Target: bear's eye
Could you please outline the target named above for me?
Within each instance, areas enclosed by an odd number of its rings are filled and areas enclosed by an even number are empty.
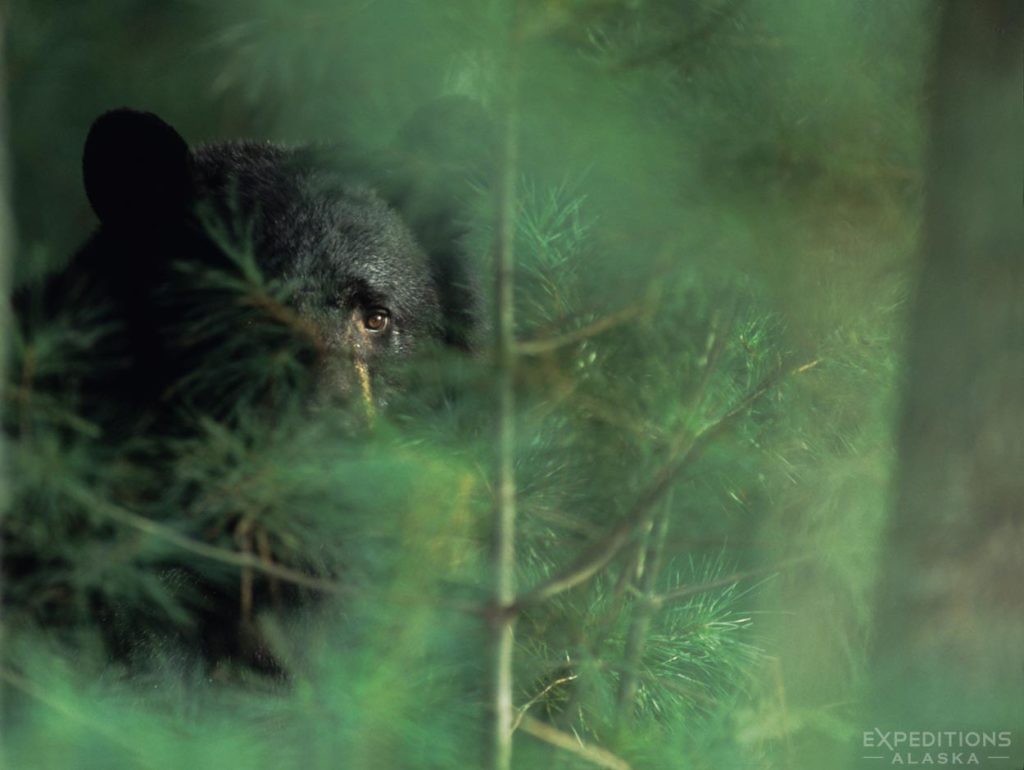
[[[383,308],[373,308],[368,310],[364,316],[363,321],[364,328],[369,332],[374,333],[380,333],[386,331],[390,323],[390,315],[389,311]]]

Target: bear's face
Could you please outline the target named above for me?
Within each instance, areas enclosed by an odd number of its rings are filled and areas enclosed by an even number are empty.
[[[233,143],[202,147],[191,154],[196,207],[216,212],[217,221],[235,224],[229,237],[252,250],[256,263],[266,278],[285,282],[289,304],[307,324],[317,356],[322,393],[326,398],[351,395],[356,384],[365,396],[368,383],[385,379],[389,364],[442,337],[442,310],[428,257],[398,213],[370,189],[341,177],[320,154],[304,149],[289,150],[267,144]]]
[[[445,312],[435,266],[399,213],[368,187],[337,172],[318,151],[251,142],[216,143],[191,150],[175,130],[152,114],[121,110],[104,114],[94,123],[86,143],[83,161],[87,194],[102,226],[71,269],[101,283],[126,329],[134,372],[143,392],[162,391],[182,374],[174,362],[182,359],[172,332],[180,315],[202,316],[204,299],[180,280],[180,267],[230,268],[229,251],[248,250],[261,275],[284,286],[286,308],[268,308],[296,329],[313,352],[321,397],[351,399],[354,395],[379,401],[392,364],[429,344],[445,341]]]

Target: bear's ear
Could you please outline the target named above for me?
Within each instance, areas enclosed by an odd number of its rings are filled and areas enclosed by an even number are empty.
[[[192,202],[193,194],[191,159],[187,143],[174,129],[154,114],[126,109],[119,109],[102,114],[93,124],[86,140],[83,155],[83,171],[85,190],[91,205],[101,222],[131,228],[168,222],[185,216]]]

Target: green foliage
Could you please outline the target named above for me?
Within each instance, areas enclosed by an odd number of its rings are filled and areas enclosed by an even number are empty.
[[[858,682],[889,458],[889,426],[905,266],[917,220],[918,87],[923,33],[913,4],[644,2],[524,3],[521,159],[516,213],[518,584],[523,595],[605,554],[592,576],[523,608],[515,629],[516,766],[591,767],[584,755],[526,736],[531,719],[613,752],[637,767],[779,767],[796,753],[809,768],[850,730],[844,703]],[[227,383],[237,398],[181,417],[188,430],[112,442],[84,417],[74,383],[99,335],[116,334],[96,307],[37,321],[30,337],[15,331],[4,405],[12,505],[3,522],[5,751],[9,767],[451,768],[479,766],[490,704],[487,684],[494,375],[488,357],[432,352],[409,365],[408,386],[382,415],[309,405],[308,338],[284,300],[288,287],[264,280],[243,248],[229,269],[182,275],[211,311],[180,318],[189,341],[220,346],[176,386],[203,405]],[[162,4],[14,3],[12,115],[23,282],[89,229],[76,177],[80,137],[92,115],[125,101],[162,110],[195,138],[250,134],[374,147],[428,97],[458,91],[490,104],[501,80],[494,53],[501,17],[489,4],[231,2]],[[467,249],[487,284],[494,216],[482,187]],[[245,648],[207,667],[201,654],[211,611],[223,627],[240,628]],[[144,51],[128,40],[148,30],[154,38]],[[48,165],[26,172],[53,145]]]

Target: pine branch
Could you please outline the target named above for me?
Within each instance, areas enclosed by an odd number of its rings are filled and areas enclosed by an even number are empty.
[[[794,368],[783,367],[764,379],[731,409],[712,424],[701,431],[690,443],[686,449],[673,452],[672,457],[655,476],[654,481],[637,499],[630,510],[604,540],[594,544],[582,554],[572,566],[521,596],[514,609],[520,610],[528,606],[542,602],[589,580],[601,571],[619,552],[645,522],[651,509],[667,492],[682,473],[697,460],[711,443],[733,425],[736,419],[773,388],[789,373],[801,373],[814,367],[818,362],[814,361]]]
[[[650,624],[657,606],[652,600],[656,582],[660,569],[672,498],[670,492],[656,518],[648,535],[638,590],[638,601],[634,603],[624,654],[624,673],[620,679],[616,707],[616,717],[621,726],[634,703],[637,690],[637,673],[641,664]]]
[[[642,564],[641,584],[638,589],[639,599],[634,605],[624,655],[624,667],[617,696],[616,717],[621,728],[628,712],[635,702],[638,683],[637,675],[640,668],[652,618],[660,605],[654,592],[661,565],[671,509],[671,494],[670,492],[647,537],[647,543]],[[717,328],[718,324],[713,321],[706,345],[705,357],[700,380],[690,400],[690,408],[694,409],[703,397],[725,345],[726,332]],[[731,327],[736,308],[733,303],[727,327]]]
[[[811,555],[792,558],[782,563],[758,569],[739,572],[705,583],[688,586],[681,586],[663,594],[650,595],[649,599],[656,608],[668,603],[685,599],[710,591],[728,587],[749,579],[766,575],[771,575],[784,570],[791,566],[809,561],[818,557]]]
[[[107,517],[202,557],[246,570],[253,570],[278,579],[325,593],[338,594],[345,592],[344,588],[336,583],[309,575],[278,564],[266,561],[251,552],[241,553],[224,549],[189,538],[168,527],[101,498],[76,485],[68,484],[64,489],[68,496],[80,504]]]
[[[237,299],[238,305],[252,307],[262,312],[269,318],[295,333],[297,337],[311,343],[321,359],[328,354],[322,336],[315,323],[300,314],[277,299],[262,291],[248,291]]]

